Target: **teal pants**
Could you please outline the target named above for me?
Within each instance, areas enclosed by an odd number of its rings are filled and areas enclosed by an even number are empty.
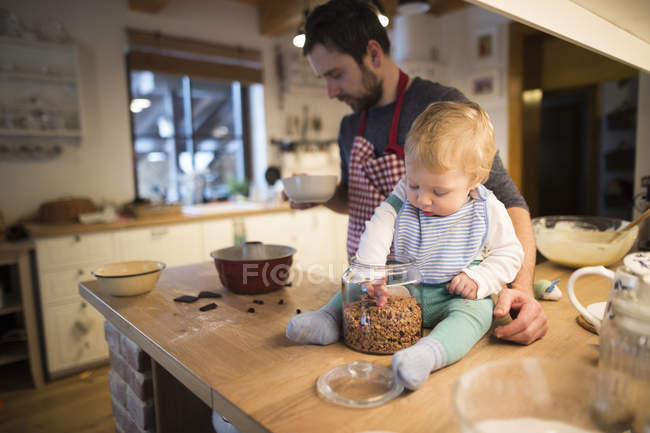
[[[477,300],[469,300],[457,295],[450,294],[445,287],[446,283],[432,285],[424,284],[417,288],[413,287],[409,288],[412,294],[422,305],[423,317],[423,327],[432,329],[431,333],[425,338],[433,338],[440,342],[446,351],[448,365],[460,360],[483,336],[489,330],[492,323],[494,303],[490,297]],[[332,308],[343,308],[340,292],[327,303]]]

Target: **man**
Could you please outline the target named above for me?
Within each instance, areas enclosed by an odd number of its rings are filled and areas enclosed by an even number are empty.
[[[459,90],[405,75],[391,59],[388,35],[377,19],[377,10],[365,0],[332,0],[314,9],[306,22],[306,40],[303,50],[316,74],[326,80],[328,96],[348,104],[355,113],[342,118],[339,133],[339,142],[341,161],[341,180],[334,197],[324,205],[335,211],[349,214],[347,253],[354,256],[361,235],[374,210],[390,193],[397,182],[404,174],[403,143],[413,120],[432,102],[444,100],[467,100]],[[523,266],[510,287],[501,291],[494,312],[495,317],[503,317],[509,313],[516,319],[508,324],[494,328],[494,336],[521,344],[529,344],[544,336],[548,329],[547,319],[532,290],[536,251],[535,241],[527,205],[506,171],[501,160],[497,154],[486,186],[505,204],[525,253]],[[314,205],[290,203],[293,208],[304,209]]]

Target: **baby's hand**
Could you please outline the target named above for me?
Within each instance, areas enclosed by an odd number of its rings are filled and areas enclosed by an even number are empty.
[[[461,296],[467,299],[476,299],[478,286],[475,281],[471,279],[468,275],[463,272],[461,272],[451,280],[451,281],[447,286],[447,290],[452,294],[456,294]]]
[[[369,294],[375,298],[376,303],[379,308],[386,304],[389,293],[387,288],[385,284],[387,280],[385,277],[379,280],[370,281],[363,284],[363,286]]]

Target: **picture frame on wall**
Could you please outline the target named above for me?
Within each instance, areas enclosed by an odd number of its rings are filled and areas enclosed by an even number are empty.
[[[477,71],[470,75],[467,87],[469,98],[478,102],[486,102],[499,96],[501,91],[500,86],[500,77],[498,69],[488,69]]]
[[[498,31],[497,27],[492,27],[488,28],[483,28],[474,32],[471,41],[472,44],[471,51],[473,55],[473,60],[474,66],[491,65],[496,65],[498,49]]]

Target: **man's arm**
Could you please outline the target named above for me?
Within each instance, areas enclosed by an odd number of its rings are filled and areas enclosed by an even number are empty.
[[[499,338],[526,345],[530,344],[544,336],[548,330],[548,324],[546,316],[541,306],[534,297],[533,286],[536,251],[535,239],[529,212],[521,207],[512,207],[507,210],[512,220],[516,235],[520,241],[524,250],[524,258],[521,269],[511,284],[512,289],[504,289],[500,292],[494,312],[495,317],[503,317],[510,312],[515,311],[516,317],[514,321],[506,325],[495,328],[494,335]]]
[[[344,214],[348,214],[348,190],[347,185],[343,185],[339,183],[332,198],[327,202],[324,205],[331,210],[338,213]]]

